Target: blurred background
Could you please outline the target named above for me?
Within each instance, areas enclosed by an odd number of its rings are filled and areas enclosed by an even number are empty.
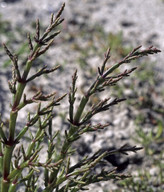
[[[144,150],[136,154],[131,154],[127,157],[113,156],[112,159],[105,159],[109,162],[109,166],[117,167],[119,172],[130,173],[134,177],[124,181],[118,182],[113,181],[89,186],[89,191],[102,192],[139,191],[156,192],[160,192],[164,191],[164,87],[164,32],[164,0],[100,0],[65,0],[66,6],[63,16],[64,20],[61,29],[62,32],[56,40],[46,56],[40,58],[35,64],[33,70],[37,70],[41,64],[45,64],[51,67],[60,63],[61,67],[55,75],[45,76],[40,81],[36,81],[27,88],[28,93],[32,94],[41,88],[45,93],[54,90],[61,94],[69,91],[71,81],[71,77],[75,69],[78,69],[78,95],[79,99],[95,76],[97,72],[97,67],[101,65],[106,49],[111,46],[111,57],[109,66],[124,57],[134,48],[141,45],[145,48],[153,46],[161,50],[160,54],[151,56],[141,59],[121,68],[121,70],[137,66],[137,70],[129,77],[106,92],[102,95],[97,95],[91,99],[91,104],[98,101],[102,98],[113,96],[121,98],[126,97],[128,101],[115,107],[108,111],[93,118],[93,123],[110,123],[109,128],[93,134],[86,135],[73,147],[78,147],[77,153],[74,158],[76,161],[85,156],[91,154],[99,148],[109,148],[113,149],[121,146],[126,143],[139,146],[143,146]],[[19,56],[20,66],[23,66],[28,52],[27,35],[27,31],[33,35],[35,31],[35,21],[39,17],[42,32],[48,24],[51,13],[56,13],[64,1],[56,0],[0,0],[0,64],[1,68],[0,73],[0,111],[7,128],[9,115],[9,101],[11,98],[8,88],[7,82],[11,77],[11,63],[3,51],[2,44],[4,42]],[[67,100],[61,106],[60,114],[57,110],[56,113],[60,116],[55,119],[54,126],[58,129],[63,130],[68,128],[67,118],[68,104]],[[19,129],[23,124],[28,108],[19,116]]]

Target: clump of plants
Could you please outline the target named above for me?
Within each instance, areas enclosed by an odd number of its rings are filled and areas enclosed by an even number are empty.
[[[17,190],[19,186],[24,185],[26,192],[38,191],[38,187],[42,187],[42,192],[49,192],[56,191],[61,192],[85,190],[88,185],[92,183],[114,179],[123,179],[130,176],[117,173],[115,169],[103,170],[99,173],[92,173],[92,170],[97,164],[106,163],[104,158],[115,153],[126,155],[130,152],[135,152],[143,148],[140,147],[125,145],[115,150],[109,151],[110,150],[103,151],[100,149],[95,153],[90,156],[84,158],[76,164],[72,165],[71,160],[74,150],[72,150],[72,144],[78,140],[84,134],[106,128],[108,124],[104,125],[100,123],[96,125],[92,125],[90,120],[94,115],[106,111],[112,107],[125,100],[125,98],[116,98],[112,99],[109,97],[95,104],[91,107],[86,108],[91,96],[98,93],[102,94],[105,89],[116,84],[124,78],[129,76],[137,67],[134,67],[121,73],[113,73],[122,65],[128,63],[141,57],[160,52],[157,48],[149,47],[148,49],[140,50],[141,46],[134,49],[120,61],[110,67],[106,66],[110,56],[110,48],[105,54],[105,58],[101,66],[97,70],[97,76],[86,92],[81,97],[80,103],[77,103],[76,96],[77,89],[76,85],[77,77],[77,70],[72,77],[72,84],[69,93],[57,97],[54,92],[44,96],[43,91],[39,91],[30,98],[25,91],[26,86],[35,79],[45,74],[52,73],[60,67],[58,66],[48,70],[47,66],[43,66],[33,75],[30,71],[34,64],[35,60],[46,53],[53,43],[57,35],[59,35],[58,26],[64,21],[61,17],[65,5],[64,3],[56,16],[51,15],[50,23],[42,35],[40,32],[40,24],[38,19],[36,23],[36,31],[33,39],[29,33],[28,36],[29,51],[25,65],[20,65],[19,61],[17,56],[11,52],[5,44],[3,46],[13,65],[12,74],[12,79],[9,83],[9,87],[12,97],[9,124],[5,133],[3,126],[3,122],[1,119],[0,134],[0,156],[1,192],[13,192]],[[60,103],[64,97],[68,97],[69,107],[69,117],[68,121],[69,125],[69,129],[65,131],[60,150],[56,150],[57,137],[60,131],[55,131],[52,122],[54,115],[54,110]],[[28,112],[25,126],[19,130],[17,124],[19,115],[24,107],[36,103],[38,105],[34,115]],[[42,145],[46,140],[47,146],[47,154],[45,162],[40,161]],[[37,171],[44,172],[43,176],[44,186],[39,186]],[[27,135],[30,136],[30,142],[24,146],[23,141]],[[34,134],[31,130],[32,127],[38,127]],[[17,146],[20,146],[18,151],[15,150]]]
[[[141,114],[142,118],[141,120],[142,126],[140,124],[140,126],[136,131],[137,136],[135,136],[134,140],[138,143],[140,143],[144,148],[145,152],[144,159],[149,162],[148,163],[149,166],[146,166],[144,169],[140,168],[134,172],[136,173],[131,177],[121,181],[117,183],[119,187],[124,188],[124,191],[132,191],[151,192],[155,191],[158,192],[162,192],[164,188],[164,163],[162,159],[164,154],[162,150],[161,151],[164,139],[163,134],[164,136],[164,129],[163,122],[159,120],[157,120],[157,125],[152,127],[149,123],[149,132],[146,133],[143,129],[144,126],[145,128],[145,124],[146,123],[142,122],[144,118],[144,114]],[[155,171],[153,172],[150,170],[154,169]],[[138,120],[137,125],[139,122],[139,118]]]

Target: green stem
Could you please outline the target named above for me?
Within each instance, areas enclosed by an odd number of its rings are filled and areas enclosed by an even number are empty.
[[[18,85],[16,93],[14,97],[14,100],[12,108],[10,115],[9,128],[9,136],[8,143],[5,145],[3,163],[3,177],[1,185],[1,192],[8,192],[9,187],[11,183],[10,184],[10,180],[7,179],[9,174],[10,174],[10,168],[12,155],[15,145],[16,144],[14,138],[15,140],[15,131],[17,118],[18,114],[17,107],[19,104],[21,100],[26,83],[25,82],[29,72],[32,64],[31,60],[28,60],[25,67],[24,73],[22,78],[22,82],[19,82]]]
[[[0,174],[2,174],[3,168],[3,152],[2,143],[0,141]]]
[[[17,169],[17,168],[12,171],[8,177],[9,180],[14,178],[16,176],[21,174],[22,170],[26,167],[28,167],[28,161],[24,162],[19,166],[19,169]]]
[[[79,122],[84,109],[89,99],[89,97],[85,96],[83,96],[83,97],[78,108],[74,118],[74,124],[77,125],[78,125]]]
[[[35,137],[32,141],[27,150],[26,157],[27,159],[30,158],[31,154],[32,154],[32,150],[33,150],[37,141],[37,137],[38,138],[43,134],[43,130],[39,129],[37,132]]]
[[[26,64],[22,78],[24,80],[26,80],[32,65],[32,60],[29,59]]]
[[[17,109],[16,108],[20,102],[21,99],[23,94],[24,89],[26,85],[26,80],[32,65],[32,61],[30,60],[29,59],[26,63],[26,64],[23,75],[21,79],[21,82],[18,83],[18,85],[15,97],[14,96],[14,100],[13,109]]]
[[[78,128],[75,125],[79,126],[78,125],[81,117],[85,107],[89,99],[91,93],[92,94],[94,92],[98,85],[102,83],[103,79],[101,78],[99,79],[97,79],[94,83],[89,90],[87,95],[83,96],[83,98],[82,98],[78,108],[75,115],[73,123],[74,125],[71,125],[68,135],[68,138],[71,137],[76,130]],[[50,177],[50,181],[48,182],[52,183],[48,186],[46,188],[44,191],[45,192],[50,191],[55,184],[56,182],[57,175],[61,166],[59,166],[59,168],[52,173],[51,173]],[[58,157],[58,161],[59,160],[63,159],[64,160],[67,154],[67,152],[70,147],[72,142],[70,142],[67,140],[66,139],[62,147],[60,156]],[[95,90],[92,90],[93,89]]]
[[[18,113],[16,110],[17,110],[17,106],[18,106],[21,100],[24,90],[26,86],[26,79],[30,70],[32,64],[31,60],[28,60],[26,64],[22,79],[22,82],[19,82],[18,85],[16,93],[14,99],[14,101],[11,113],[10,114],[9,132],[9,140],[10,142],[14,141],[15,133],[16,122]]]
[[[9,188],[9,191],[7,192],[16,192],[16,188],[19,182],[18,181],[19,175],[17,175],[12,182],[12,183]],[[20,172],[20,174],[21,174],[21,173]]]
[[[11,145],[14,141],[15,133],[16,121],[18,113],[16,112],[11,111],[10,115],[9,128],[9,141]]]
[[[49,183],[50,183],[46,188],[44,191],[45,192],[49,191],[49,192],[54,188],[54,184],[55,186],[57,181],[57,176],[59,171],[61,167],[61,163],[57,170],[53,170],[55,171],[50,174]],[[62,147],[60,156],[58,157],[57,161],[61,160],[62,159],[64,160],[66,158],[68,149],[69,149],[72,143],[73,142],[68,141],[70,140],[65,139],[65,141]],[[77,127],[73,125],[71,125],[68,135],[68,138],[70,138],[75,131],[76,131]]]
[[[83,97],[79,105],[77,112],[76,112],[74,120],[74,125],[73,125],[71,125],[70,130],[68,134],[68,138],[72,136],[72,135],[75,131],[77,128],[78,127],[74,126],[75,125],[78,125],[82,114],[85,107],[89,99],[89,96],[83,96]],[[66,139],[62,147],[60,157],[59,155],[58,160],[65,159],[68,150],[71,145],[72,142],[70,142],[67,140]],[[56,181],[57,175],[61,166],[59,166],[59,168],[52,173],[51,172],[50,178],[50,182],[49,180],[50,185],[46,187],[47,188],[43,191],[46,192],[47,190],[50,191],[54,185]]]
[[[10,166],[12,155],[13,150],[15,146],[15,145],[10,146],[6,145],[5,147],[5,151],[3,161],[3,177],[1,185],[1,192],[8,192],[8,189],[10,185],[10,180],[7,179],[8,176],[10,172]]]
[[[19,141],[25,134],[28,130],[31,125],[26,125],[19,133],[16,137],[15,142],[19,142]],[[38,120],[39,116],[37,113],[31,120],[31,122],[36,122]]]
[[[14,183],[12,183],[10,186],[9,191],[7,192],[15,192],[16,191],[17,183],[12,184]]]

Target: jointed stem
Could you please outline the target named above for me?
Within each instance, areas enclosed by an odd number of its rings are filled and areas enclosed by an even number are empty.
[[[10,146],[6,145],[5,148],[3,163],[3,177],[1,187],[1,192],[8,192],[8,187],[9,189],[10,182],[7,177],[8,177],[8,176],[10,172],[10,166],[11,162],[12,154],[13,151],[15,146],[14,145]]]
[[[25,82],[31,67],[32,63],[29,59],[26,64],[22,80],[24,81],[18,83],[18,85],[16,93],[14,97],[14,100],[12,108],[10,115],[9,128],[9,138],[7,142],[8,142],[5,146],[4,150],[3,165],[3,178],[1,186],[1,192],[7,192],[10,185],[10,180],[7,178],[10,173],[11,161],[13,151],[15,147],[15,131],[17,118],[18,114],[17,107],[19,104],[21,100],[26,84]]]

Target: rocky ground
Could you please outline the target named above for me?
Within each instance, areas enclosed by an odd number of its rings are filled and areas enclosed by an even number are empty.
[[[164,56],[163,52],[164,48],[164,2],[161,0],[139,0],[135,1],[131,0],[83,0],[79,1],[75,0],[67,0],[63,17],[65,18],[61,35],[57,38],[53,48],[49,51],[47,55],[38,62],[51,66],[55,64],[61,64],[62,68],[57,74],[57,78],[53,75],[41,79],[41,81],[36,81],[34,85],[29,86],[27,92],[33,93],[36,87],[40,87],[46,92],[56,89],[59,95],[69,90],[72,75],[75,69],[78,69],[78,76],[79,96],[84,91],[95,75],[97,68],[103,60],[103,54],[108,46],[111,46],[113,55],[111,59],[112,63],[124,56],[131,48],[140,45],[147,47],[153,45],[161,50],[161,53],[139,61],[132,64],[139,66],[136,73],[124,81],[117,87],[110,92],[106,92],[102,97],[112,96],[128,97],[128,102],[123,103],[100,115],[95,116],[92,123],[111,123],[108,129],[101,131],[97,134],[89,134],[80,139],[78,143],[73,146],[78,148],[74,161],[92,153],[98,149],[108,147],[112,149],[128,143],[134,145],[144,146],[144,150],[136,154],[132,154],[128,157],[113,157],[118,168],[126,173],[132,173],[136,180],[131,180],[131,185],[147,185],[147,189],[141,187],[139,191],[164,191],[164,179],[162,174],[163,168],[161,168],[164,158],[162,151],[164,138],[163,126],[164,122],[163,118],[164,112],[164,66],[163,64]],[[10,21],[4,25],[5,31],[1,31],[0,43],[7,41],[13,49],[26,50],[28,47],[20,47],[20,43],[25,42],[25,35],[26,31],[34,32],[33,21],[39,18],[44,27],[47,25],[51,12],[56,12],[62,3],[60,0],[27,0],[6,0],[0,2],[0,7],[1,21]],[[0,53],[2,69],[0,72],[0,83],[1,87],[0,92],[0,109],[3,117],[7,122],[8,116],[8,101],[10,97],[8,90],[7,81],[11,76],[9,63],[1,48]],[[136,191],[136,188],[126,188],[115,182],[105,182],[100,184],[89,186],[90,191],[100,192],[105,191]],[[61,112],[59,117],[55,119],[55,125],[58,129],[62,127],[67,128],[66,117],[65,112],[68,112],[68,104],[66,100],[61,106]],[[22,112],[19,119],[20,127],[26,116],[26,112]],[[97,97],[93,98],[93,102],[99,99],[98,95]],[[148,177],[144,174],[144,170],[150,176]],[[157,137],[159,131],[163,132]],[[137,178],[140,178],[140,182],[137,182]],[[138,169],[141,176],[137,177],[139,174]],[[31,106],[30,108],[25,110],[31,110]]]

